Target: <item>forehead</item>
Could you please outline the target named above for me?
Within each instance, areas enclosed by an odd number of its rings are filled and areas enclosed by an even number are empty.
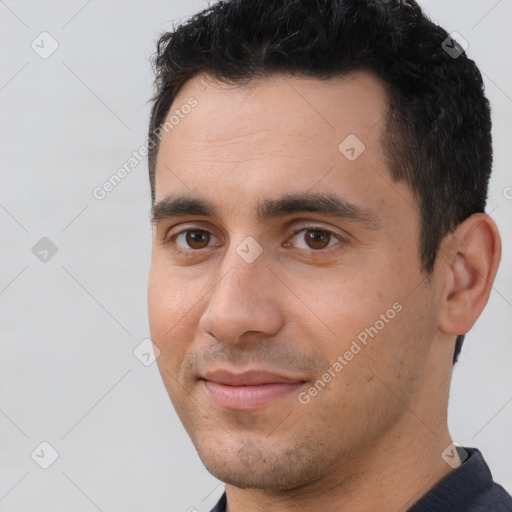
[[[180,148],[183,158],[201,149],[199,157],[217,153],[244,151],[248,159],[271,149],[284,149],[283,144],[296,142],[294,151],[302,153],[298,140],[313,142],[319,150],[337,150],[339,142],[353,132],[367,145],[377,145],[386,112],[387,98],[384,86],[378,78],[370,72],[360,71],[351,74],[324,80],[308,77],[276,75],[252,80],[246,84],[227,84],[220,82],[205,74],[198,75],[184,84],[174,101],[166,119],[179,122],[163,140],[161,146],[165,146],[187,142],[185,147]],[[190,111],[186,105],[193,100],[198,104],[188,115],[177,117],[181,110]],[[258,147],[259,141],[265,141],[265,147]],[[309,153],[312,149],[308,146],[303,149]]]
[[[173,128],[163,135],[156,164],[155,182],[156,202],[170,195],[193,195],[209,199],[234,213],[248,207],[248,197],[258,200],[288,193],[337,191],[354,202],[382,202],[390,191],[383,188],[382,175],[389,176],[380,140],[386,117],[387,97],[384,85],[371,72],[359,72],[327,80],[305,77],[277,75],[255,80],[243,86],[221,83],[206,75],[199,75],[188,81],[179,92],[167,117]],[[194,108],[182,108],[188,104],[194,104]]]

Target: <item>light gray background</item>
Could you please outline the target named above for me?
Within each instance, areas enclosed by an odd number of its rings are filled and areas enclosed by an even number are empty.
[[[155,364],[145,367],[131,352],[149,334],[146,301],[151,235],[149,220],[150,198],[146,162],[140,163],[102,202],[94,198],[91,191],[110,177],[145,141],[153,79],[148,62],[158,34],[207,5],[199,0],[138,1],[36,1],[0,0],[0,229],[2,243],[0,255],[0,510],[5,512],[54,511],[164,511],[209,510],[222,491],[222,485],[205,471],[165,392]],[[510,130],[512,123],[512,70],[510,63],[512,5],[511,1],[437,1],[420,2],[431,16],[450,32],[456,31],[469,42],[468,54],[482,69],[493,110],[495,162],[488,207],[503,236],[503,261],[487,308],[468,337],[453,379],[449,417],[452,435],[460,444],[481,448],[497,480],[512,493],[511,445],[512,405],[512,280],[511,237],[512,201],[504,197],[512,184]],[[60,455],[47,470],[41,469],[30,456],[43,440],[49,442]],[[43,30],[49,32],[60,46],[48,59],[41,58],[30,46]],[[47,237],[59,248],[57,254],[44,264],[31,251],[40,238]]]

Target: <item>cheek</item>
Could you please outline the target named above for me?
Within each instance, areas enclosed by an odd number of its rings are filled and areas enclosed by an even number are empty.
[[[311,289],[309,285],[304,285],[297,295],[304,298],[304,302],[309,308],[308,320],[309,328],[315,328],[327,334],[323,342],[322,350],[327,350],[334,357],[349,349],[351,342],[359,337],[363,344],[368,335],[368,329],[373,333],[376,321],[378,331],[384,330],[397,314],[393,307],[398,295],[390,292],[389,288],[378,282],[376,278],[365,273],[358,269],[347,272],[347,277],[331,276],[322,281],[318,279],[311,281],[317,283],[315,289]],[[380,318],[381,314],[385,315],[386,325]]]
[[[182,270],[158,262],[152,264],[148,286],[148,307],[149,321],[152,334],[156,337],[156,341],[173,337],[177,327],[195,315],[202,303],[201,298],[205,296],[204,283],[198,281],[195,285],[193,280],[185,276]]]
[[[375,409],[382,409],[384,404],[400,407],[400,403],[409,403],[419,390],[422,385],[425,367],[428,360],[432,341],[435,335],[436,327],[435,311],[428,305],[432,299],[427,290],[418,290],[409,296],[402,294],[383,294],[383,299],[375,303],[370,315],[365,318],[365,325],[354,325],[353,335],[350,339],[344,340],[345,347],[351,352],[355,344],[361,348],[346,368],[347,381],[357,384],[359,393],[367,397],[367,401],[374,404]]]
[[[168,284],[165,279],[164,275],[152,266],[150,273],[148,288],[148,312],[152,341],[160,348],[165,331],[169,328],[169,321],[176,315],[172,302],[172,296],[169,292]]]
[[[427,356],[429,335],[435,333],[435,312],[429,308],[432,298],[424,287],[418,285],[421,281],[420,276],[412,276],[389,265],[386,269],[376,268],[368,273],[354,267],[352,274],[346,273],[346,278],[332,276],[324,281],[315,281],[317,285],[313,290],[304,286],[299,291],[311,310],[301,321],[303,327],[315,341],[315,349],[322,353],[332,366],[341,355],[343,368],[337,365],[339,373],[351,374],[355,381],[365,382],[372,377],[371,367],[393,378],[401,376],[397,371],[400,361],[404,361],[403,379],[410,379],[408,371],[422,365]]]
[[[156,361],[161,377],[172,403],[179,407],[181,399],[180,387],[178,383],[180,366],[185,358],[189,347],[190,331],[186,321],[187,317],[180,321],[184,314],[183,307],[177,299],[175,294],[169,291],[169,287],[164,285],[160,280],[157,284],[153,283],[149,288],[148,301],[148,308],[151,339],[160,352]]]
[[[194,307],[198,302],[198,298],[189,294],[180,293],[180,280],[167,271],[163,272],[152,266],[150,274],[148,288],[148,317],[152,342],[157,346],[160,352],[157,362],[165,381],[170,379],[164,375],[166,371],[176,375],[180,364],[184,358],[189,344],[188,340],[192,340],[195,327],[194,320]],[[186,288],[188,292],[191,288]]]

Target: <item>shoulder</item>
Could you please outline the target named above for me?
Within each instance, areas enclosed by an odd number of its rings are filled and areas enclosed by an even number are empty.
[[[440,481],[411,508],[408,512],[442,512],[448,510],[452,512],[512,512],[512,496],[501,486],[493,481],[491,472],[480,451],[475,448],[465,448],[461,447],[457,449],[463,463]]]
[[[503,487],[498,484],[493,482],[492,485],[478,496],[471,505],[467,512],[512,512],[512,498],[508,492]]]

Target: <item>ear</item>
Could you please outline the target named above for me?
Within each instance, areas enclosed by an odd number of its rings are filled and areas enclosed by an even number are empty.
[[[461,223],[454,232],[447,235],[441,249],[443,257],[440,262],[443,267],[445,282],[440,302],[439,319],[438,327],[443,333],[453,335],[465,334],[471,329],[487,303],[497,271],[501,256],[501,239],[495,222],[487,214],[479,213],[471,216]]]

